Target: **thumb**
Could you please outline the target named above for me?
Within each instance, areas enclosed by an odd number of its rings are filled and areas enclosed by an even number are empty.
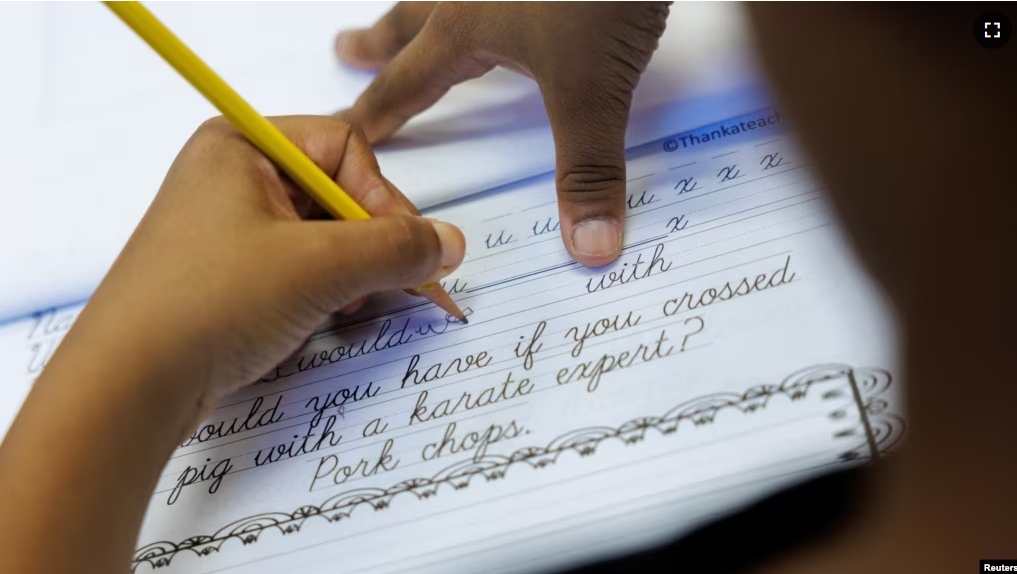
[[[418,287],[441,279],[456,269],[465,256],[465,238],[458,228],[450,224],[416,216],[393,215],[360,221],[316,221],[294,222],[286,232],[293,234],[285,244],[294,246],[291,256],[291,290],[303,295],[321,312],[330,313],[372,293]]]
[[[626,186],[625,137],[632,91],[623,89],[617,94],[601,82],[587,87],[580,83],[569,87],[542,88],[556,148],[556,183],[562,235],[566,248],[578,263],[592,267],[608,264],[620,255],[624,230]]]

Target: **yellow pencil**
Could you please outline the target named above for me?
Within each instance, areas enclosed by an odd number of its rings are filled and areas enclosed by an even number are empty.
[[[287,174],[306,192],[337,219],[356,220],[369,219],[370,215],[347,194],[305,154],[268,120],[263,117],[139,2],[103,2],[111,10],[203,95],[249,140]],[[430,284],[417,290],[441,308],[460,320],[465,320],[463,313],[440,285]]]

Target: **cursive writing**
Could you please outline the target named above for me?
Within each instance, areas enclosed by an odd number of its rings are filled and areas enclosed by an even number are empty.
[[[630,210],[659,201],[656,199],[654,194],[650,194],[647,198],[647,192],[643,191],[637,198],[634,193],[629,195],[626,204]]]
[[[766,170],[777,167],[785,163],[785,159],[780,152],[775,152],[777,153],[768,154],[763,157],[759,163],[762,167],[763,170]]]
[[[445,289],[449,295],[453,295],[459,293],[463,291],[467,288],[468,284],[464,279],[460,285],[460,279],[456,278],[450,287],[445,280],[440,282],[443,289]]]
[[[31,355],[27,367],[27,373],[32,376],[38,375],[45,366],[65,334],[69,330],[77,316],[77,312],[59,312],[55,308],[35,313],[32,317],[33,321],[27,337],[30,343],[29,350]]]
[[[695,178],[685,178],[678,181],[674,188],[678,193],[679,195],[682,194],[697,190],[701,187],[698,183]]]
[[[514,242],[513,235],[508,233],[506,236],[506,230],[501,230],[496,238],[493,234],[489,234],[485,240],[485,246],[489,249]]]
[[[383,445],[380,453],[377,457],[370,460],[362,457],[359,462],[352,466],[348,465],[340,465],[339,455],[331,454],[321,458],[310,486],[309,491],[313,491],[317,481],[330,477],[333,485],[343,484],[352,477],[358,474],[364,478],[393,470],[399,465],[399,459],[393,460],[391,453],[394,443],[394,439],[388,439]]]
[[[565,338],[572,338],[576,344],[572,347],[571,356],[578,358],[582,351],[585,341],[591,338],[601,336],[609,332],[619,331],[631,327],[638,325],[642,315],[637,315],[633,319],[633,312],[629,312],[624,320],[619,323],[620,314],[612,318],[603,318],[591,323],[587,323],[581,336],[578,326],[571,327],[565,334]]]
[[[488,366],[493,359],[486,351],[482,351],[475,356],[471,354],[461,358],[456,358],[445,364],[439,362],[428,367],[421,376],[417,368],[421,355],[414,355],[410,360],[400,388],[405,388],[407,383],[411,381],[415,385],[441,379],[451,374],[459,374],[471,370],[476,370]]]
[[[57,309],[54,308],[38,312],[32,315],[33,323],[28,335],[29,340],[56,335],[61,335],[69,330],[73,323],[76,317],[76,313],[72,312],[64,313],[58,313]]]
[[[448,313],[445,313],[442,319],[438,321],[432,322],[422,325],[416,326],[416,334],[422,336],[427,336],[433,334],[442,334],[449,330],[450,326],[454,324],[459,325],[466,324],[462,321]],[[471,307],[466,307],[462,309],[464,317],[467,319],[474,313]],[[439,326],[435,327],[436,323]]]
[[[688,224],[688,220],[686,220],[684,215],[673,217],[668,221],[666,226],[669,230],[669,232],[677,232],[685,229]]]
[[[318,436],[314,432],[321,419],[310,422],[303,436],[293,434],[293,440],[265,449],[260,449],[255,453],[254,462],[256,467],[273,463],[286,458],[291,458],[319,451],[324,445],[333,446],[339,445],[342,435],[337,435],[332,431],[337,419],[337,415],[330,415],[325,421],[324,427]]]
[[[243,419],[236,417],[226,427],[226,421],[204,425],[192,434],[187,441],[179,446],[184,447],[205,442],[211,440],[221,438],[244,431],[251,430],[270,425],[280,421],[284,417],[284,412],[278,410],[283,396],[279,395],[275,404],[265,411],[259,412],[264,402],[264,397],[257,397],[253,402],[249,412]]]
[[[427,444],[423,447],[421,455],[423,460],[430,461],[446,455],[453,455],[465,451],[473,451],[473,460],[478,463],[486,453],[489,446],[500,441],[514,439],[527,431],[513,419],[508,425],[491,424],[482,432],[468,432],[459,437],[456,437],[457,423],[452,422],[447,425],[442,441]]]
[[[537,236],[559,230],[560,225],[560,221],[553,218],[548,218],[542,225],[539,220],[534,222],[532,229],[532,236]]]
[[[730,281],[719,287],[712,287],[704,290],[698,294],[687,292],[680,298],[669,299],[663,305],[662,311],[665,316],[672,316],[684,308],[688,310],[692,310],[709,305],[717,301],[723,301],[780,286],[791,282],[795,276],[793,272],[788,276],[791,257],[788,256],[783,267],[769,274],[759,274],[752,282],[748,277],[744,277],[733,287]]]
[[[642,254],[639,254],[635,262],[629,268],[629,263],[624,263],[621,270],[607,272],[598,279],[592,278],[588,281],[586,288],[589,293],[646,278],[653,274],[668,271],[673,265],[663,257],[664,244],[660,243],[656,246],[651,260],[648,266],[640,267],[646,264],[642,258]]]
[[[428,394],[427,390],[420,392],[414,409],[410,416],[409,424],[420,423],[438,419],[459,412],[460,408],[465,411],[481,408],[505,400],[509,400],[529,394],[532,390],[533,386],[528,377],[515,382],[510,371],[505,381],[500,386],[500,391],[498,385],[488,387],[475,396],[468,392],[463,392],[455,402],[450,399],[443,400],[432,407],[427,406]]]
[[[722,168],[717,175],[721,183],[742,177],[744,177],[744,174],[741,174],[741,171],[737,169],[737,165],[733,165]]]
[[[536,327],[528,343],[524,348],[522,342],[526,336],[520,336],[520,341],[516,346],[514,351],[517,358],[523,358],[523,365],[525,370],[530,370],[533,366],[535,354],[543,348],[543,344],[538,344],[539,339],[547,325],[546,321],[541,321]]]
[[[361,356],[378,351],[403,345],[413,339],[414,333],[409,328],[411,319],[407,318],[401,327],[390,333],[392,326],[392,319],[386,319],[381,325],[373,338],[369,337],[354,343],[344,345],[340,344],[328,349],[304,355],[287,361],[279,365],[259,381],[263,383],[271,382],[303,372],[319,368],[342,360]]]
[[[666,330],[662,330],[655,344],[651,346],[641,344],[633,351],[624,351],[617,353],[606,353],[597,359],[580,363],[570,367],[562,368],[557,374],[556,379],[559,386],[576,381],[587,380],[587,391],[591,393],[597,389],[604,374],[630,367],[638,361],[642,363],[647,363],[670,355],[674,350],[673,346],[668,346],[667,350],[663,351],[663,345],[667,341]]]
[[[206,464],[200,468],[189,466],[180,474],[175,485],[171,491],[167,500],[167,505],[172,505],[177,501],[184,488],[191,485],[209,480],[212,481],[208,489],[209,494],[216,494],[224,476],[229,473],[232,468],[231,459],[227,458],[218,462],[209,469],[210,458],[206,458]]]
[[[328,393],[323,397],[313,397],[305,403],[305,407],[314,410],[315,414],[311,422],[312,425],[316,425],[328,409],[334,408],[341,409],[348,403],[354,403],[369,398],[373,398],[380,391],[380,387],[374,387],[373,382],[369,382],[362,391],[360,385],[356,385],[351,389],[347,388]]]

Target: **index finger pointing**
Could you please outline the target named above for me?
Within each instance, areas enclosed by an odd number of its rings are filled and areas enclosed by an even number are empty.
[[[481,76],[494,67],[493,63],[480,60],[471,53],[470,28],[467,22],[447,14],[447,10],[436,9],[419,34],[384,68],[347,113],[352,121],[363,130],[369,141],[376,142],[387,138],[415,115],[427,109],[445,95],[451,87],[463,81]]]

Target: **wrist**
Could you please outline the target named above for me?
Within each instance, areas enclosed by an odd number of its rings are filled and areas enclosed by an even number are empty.
[[[5,517],[18,528],[5,529],[0,554],[13,564],[30,563],[40,571],[70,571],[80,566],[80,556],[86,556],[96,571],[115,571],[129,558],[160,472],[174,449],[198,417],[201,402],[195,386],[164,376],[165,355],[144,355],[150,346],[102,330],[86,318],[71,330],[35,384],[0,448],[0,503]],[[49,553],[43,541],[56,540],[63,552]],[[102,516],[103,528],[95,528],[94,518]]]
[[[117,321],[114,328],[107,328],[102,321],[110,316],[106,313],[96,312],[90,318],[87,307],[78,322],[67,335],[35,384],[39,390],[45,390],[47,396],[59,396],[69,399],[61,403],[86,405],[90,411],[101,412],[111,420],[123,421],[122,433],[140,434],[151,437],[149,448],[153,451],[169,455],[180,437],[190,432],[190,427],[196,424],[206,403],[210,402],[205,390],[208,386],[200,373],[194,372],[193,365],[181,351],[179,343],[159,336],[161,329],[146,329],[132,328],[129,321]]]

